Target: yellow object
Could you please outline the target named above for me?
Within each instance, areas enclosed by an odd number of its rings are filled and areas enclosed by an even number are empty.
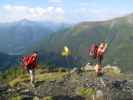
[[[70,55],[70,51],[68,47],[66,46],[64,46],[64,49],[62,53],[60,54],[63,56],[69,56]]]

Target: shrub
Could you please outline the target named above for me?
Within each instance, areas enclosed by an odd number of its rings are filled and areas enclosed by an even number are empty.
[[[51,96],[46,96],[48,97],[45,97],[41,100],[53,100],[53,97]]]
[[[96,90],[92,88],[80,88],[79,93],[79,95],[86,97],[86,96],[90,96],[96,94]]]
[[[1,78],[0,79],[5,82],[7,82],[13,79],[18,77],[19,76],[26,74],[25,73],[21,68],[17,67],[12,67],[14,68],[11,68],[7,70],[1,74]]]
[[[59,67],[58,72],[66,72],[66,69],[64,68],[60,68]]]
[[[16,96],[11,97],[11,100],[22,100],[22,97],[20,95],[16,95]]]

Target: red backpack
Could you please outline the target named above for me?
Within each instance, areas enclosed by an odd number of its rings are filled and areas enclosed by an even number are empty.
[[[23,56],[22,58],[22,62],[21,60],[22,64],[22,67],[25,69],[27,69],[28,65],[32,65],[33,68],[35,68],[37,63],[37,57],[36,57],[32,55],[28,56]]]
[[[27,62],[29,65],[34,65],[36,63],[37,57],[36,55],[36,57],[32,55],[30,56],[29,57],[29,58]]]
[[[89,50],[89,56],[93,57],[95,59],[97,55],[97,51],[98,47],[96,44],[92,44]]]
[[[27,63],[30,57],[31,56],[23,56],[21,59],[21,64],[24,69],[27,67]]]

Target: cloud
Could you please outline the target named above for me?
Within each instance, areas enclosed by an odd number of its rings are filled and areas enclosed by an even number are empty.
[[[78,9],[73,10],[73,12],[71,12],[76,14],[74,15],[78,15],[80,18],[78,19],[83,19],[91,21],[107,20],[117,17],[123,16],[127,14],[131,13],[131,12],[127,10],[123,10],[115,9],[116,10],[110,9],[105,9],[93,8],[89,7],[91,8],[87,7],[81,7],[77,10]]]
[[[80,8],[81,7],[85,7],[96,6],[94,1],[92,0],[88,0],[90,1],[83,1],[79,3]]]
[[[43,8],[45,7],[34,7],[18,5],[10,5],[1,6],[0,9],[0,22],[14,21],[23,19],[36,20],[56,21],[57,22],[68,22],[72,21],[71,22],[75,21],[76,22],[88,20],[89,21],[93,21],[106,20],[121,16],[123,16],[127,14],[131,13],[131,10],[125,9],[127,8],[123,9],[103,8],[100,7],[100,8],[93,6],[90,5],[86,2],[82,2],[78,8],[69,9],[65,9],[65,12],[63,6],[48,5],[50,6]],[[63,0],[49,0],[49,2],[63,2]]]
[[[58,21],[63,21],[64,19],[64,9],[62,7],[58,7],[50,6],[46,8],[38,7],[32,7],[24,6],[10,5],[6,5],[0,8],[1,10],[0,15],[3,15],[0,18],[1,21],[13,21],[17,20],[26,19],[24,18],[31,20],[43,20]]]
[[[48,0],[48,4],[54,6],[63,6],[64,5],[64,1],[62,0]]]
[[[63,3],[63,0],[49,0],[49,3]]]

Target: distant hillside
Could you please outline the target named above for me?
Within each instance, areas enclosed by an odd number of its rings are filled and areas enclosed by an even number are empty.
[[[13,67],[17,65],[19,63],[18,60],[18,56],[9,55],[2,53],[0,53],[0,71],[2,71],[8,69],[9,67]]]
[[[88,57],[88,51],[87,53],[88,48],[92,43],[96,42],[96,43],[104,40],[108,42],[112,41],[105,56],[106,56],[104,60],[104,64],[112,64],[120,66],[124,70],[128,70],[129,72],[132,68],[133,62],[133,52],[132,54],[133,48],[133,15],[129,15],[124,17],[118,18],[112,20],[100,22],[83,22],[76,25],[70,28],[56,32],[53,36],[53,34],[49,35],[40,41],[35,47],[40,50],[41,54],[42,52],[45,58],[45,61],[51,61],[54,63],[60,62],[60,53],[65,45],[66,45],[71,49],[72,53],[72,58],[77,59],[75,63],[80,63],[80,65],[85,63],[89,61],[89,62],[93,61],[89,58]],[[58,56],[53,59],[57,59],[56,60],[52,60],[54,55],[50,55],[51,52],[56,55]],[[49,56],[45,56],[45,51],[48,55],[49,53]],[[68,60],[71,61],[73,60]]]
[[[43,22],[38,22],[30,21],[26,19],[21,20],[16,22],[6,23],[0,23],[0,51],[3,52],[10,54],[21,54],[25,52],[28,48],[32,48],[30,47],[35,44],[41,39],[46,36],[50,33],[52,33],[56,31],[61,28],[61,29],[66,26],[68,26],[62,23]]]

